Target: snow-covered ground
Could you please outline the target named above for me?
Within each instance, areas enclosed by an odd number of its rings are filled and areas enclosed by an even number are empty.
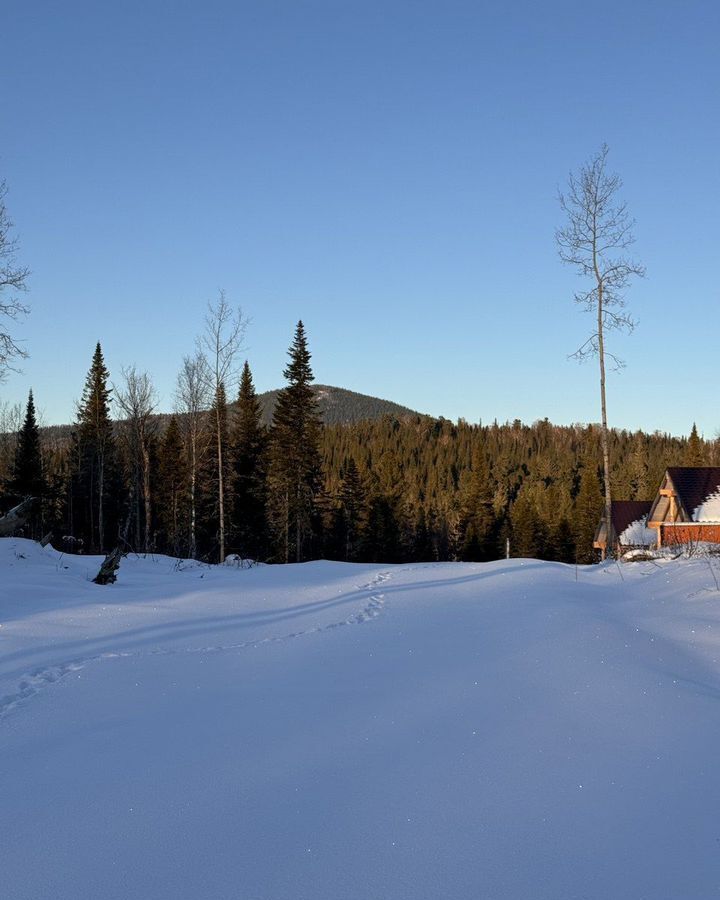
[[[102,588],[89,583],[100,560],[65,556],[23,540],[3,539],[0,549],[0,893],[6,900],[226,900],[597,900],[702,900],[720,895],[720,597],[708,559],[580,568],[533,561],[385,566],[321,563],[245,570],[184,564],[163,557],[124,560],[117,585]]]

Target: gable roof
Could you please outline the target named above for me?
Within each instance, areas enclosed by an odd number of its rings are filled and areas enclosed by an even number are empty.
[[[612,525],[618,539],[630,525],[645,518],[648,514],[652,505],[652,501],[638,501],[616,500],[611,503]]]
[[[629,544],[645,544],[649,538],[645,528],[648,513],[652,505],[652,501],[638,501],[612,500],[611,505],[611,541]],[[604,509],[595,533],[594,546],[598,548],[607,547],[608,540],[605,514]],[[630,526],[636,526],[633,530]]]
[[[686,514],[691,521],[695,521],[695,512],[711,495],[720,491],[720,467],[669,467],[667,471]]]

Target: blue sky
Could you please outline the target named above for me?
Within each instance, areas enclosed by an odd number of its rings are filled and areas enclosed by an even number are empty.
[[[6,0],[3,9],[2,109],[0,163],[24,263],[31,267],[31,317],[17,330],[32,356],[0,388],[0,400],[24,400],[31,385],[47,423],[70,421],[98,338],[114,377],[129,363],[152,372],[165,411],[171,408],[175,375],[202,324],[205,303],[222,287],[252,320],[246,350],[259,390],[278,387],[296,320],[306,321],[317,380],[384,397],[432,414],[478,421],[549,418],[554,422],[594,421],[599,417],[595,366],[567,360],[592,325],[571,300],[578,278],[557,259],[553,232],[562,221],[556,190],[604,141],[610,145],[610,164],[624,179],[623,196],[637,221],[635,254],[649,274],[627,294],[638,327],[633,335],[613,337],[612,346],[628,365],[609,380],[609,414],[615,426],[687,433],[694,419],[708,438],[719,429],[720,290],[717,275],[720,118],[719,5],[713,2],[506,3],[464,2],[224,2],[24,3]]]

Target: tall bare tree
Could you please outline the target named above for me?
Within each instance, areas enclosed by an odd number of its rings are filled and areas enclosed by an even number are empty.
[[[207,448],[205,438],[205,420],[210,400],[210,388],[211,380],[207,359],[199,350],[195,355],[185,357],[177,381],[175,400],[176,411],[181,414],[180,421],[188,466],[189,480],[189,538],[188,555],[194,559],[197,552],[197,491],[198,469]]]
[[[229,302],[224,291],[220,289],[217,301],[208,303],[208,309],[205,319],[205,328],[198,340],[198,350],[206,355],[210,377],[210,392],[216,399],[229,388],[229,382],[237,377],[237,357],[241,349],[248,322],[240,309],[234,309]],[[226,529],[225,492],[225,469],[228,461],[224,459],[224,412],[218,401],[213,406],[217,481],[219,562],[224,562]]]
[[[635,323],[626,310],[625,293],[632,276],[644,276],[645,268],[625,255],[634,241],[633,229],[635,222],[617,196],[623,185],[619,175],[607,173],[608,146],[604,144],[597,154],[576,173],[570,173],[567,192],[560,194],[559,201],[568,223],[556,231],[556,240],[561,261],[575,267],[580,275],[589,280],[589,287],[575,294],[574,301],[595,316],[594,330],[572,356],[580,361],[595,355],[599,362],[601,408],[601,443],[603,459],[605,514],[608,524],[611,516],[611,488],[606,393],[606,358],[620,369],[624,363],[606,348],[606,332],[613,330],[633,331]]]
[[[29,312],[28,306],[20,301],[17,294],[27,290],[27,279],[30,273],[28,268],[17,263],[16,258],[18,246],[17,238],[12,236],[13,223],[10,219],[5,204],[7,189],[5,181],[0,181],[0,381],[2,381],[14,360],[26,357],[27,353],[5,329],[7,320],[17,320]]]
[[[15,457],[18,436],[23,420],[23,409],[20,403],[11,404],[7,401],[0,401],[0,486],[10,479]]]
[[[136,534],[140,538],[140,496],[142,496],[144,510],[143,547],[144,552],[149,552],[151,547],[152,506],[151,483],[151,444],[157,430],[157,421],[153,417],[157,402],[156,393],[150,376],[144,372],[138,372],[135,366],[122,369],[123,384],[119,387],[114,386],[115,400],[124,415],[131,460],[133,467],[133,490],[136,513]]]

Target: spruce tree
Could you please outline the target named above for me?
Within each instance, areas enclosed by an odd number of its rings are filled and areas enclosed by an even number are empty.
[[[511,544],[512,557],[517,557],[537,559],[543,557],[547,536],[544,526],[539,516],[529,488],[525,486],[520,492],[512,507],[511,514],[512,537]]]
[[[39,537],[44,527],[44,517],[48,488],[44,476],[39,431],[36,418],[32,389],[29,393],[23,425],[18,433],[11,478],[7,486],[8,492],[17,504],[29,496],[36,499],[31,516],[25,531],[26,536]]]
[[[44,479],[39,430],[37,423],[33,394],[31,389],[28,398],[24,423],[18,435],[12,478],[9,486],[12,493],[20,500],[28,496],[35,497],[41,499],[46,491],[46,484]]]
[[[596,463],[592,456],[587,456],[584,461],[580,483],[580,489],[576,499],[575,512],[575,541],[577,562],[584,563],[591,563],[596,561],[596,553],[593,547],[594,536],[604,508],[603,500]]]
[[[485,561],[496,557],[494,534],[495,520],[492,491],[485,452],[482,447],[478,447],[474,454],[469,483],[463,499],[462,520],[463,540],[459,557],[465,561]]]
[[[75,434],[77,467],[75,480],[77,500],[75,515],[81,534],[86,540],[91,553],[106,550],[106,541],[116,528],[119,514],[121,483],[116,461],[116,451],[109,406],[111,393],[108,387],[109,373],[105,365],[100,343],[97,343],[79,407]]]
[[[266,474],[267,433],[262,421],[262,409],[256,393],[249,364],[246,360],[242,370],[232,442],[233,448],[233,511],[232,536],[235,549],[242,557],[257,560],[267,557],[267,497]]]
[[[400,529],[395,504],[391,498],[381,493],[375,493],[370,498],[368,503],[367,524],[364,533],[361,555],[364,561],[375,563],[393,563],[402,561],[403,556],[402,550]]]
[[[698,434],[697,428],[694,422],[687,444],[685,455],[685,465],[692,467],[699,467],[705,465],[705,455],[703,449],[702,442]]]
[[[543,558],[555,560],[560,562],[571,563],[575,561],[575,543],[571,525],[567,517],[563,516],[550,528]]]
[[[272,523],[280,558],[287,562],[292,559],[298,562],[306,558],[312,551],[313,540],[317,533],[316,499],[320,491],[321,461],[319,446],[321,429],[316,400],[311,387],[313,376],[303,323],[299,321],[293,342],[288,352],[290,361],[283,373],[289,384],[278,393],[272,424],[269,484],[271,491],[271,509]]]
[[[413,561],[422,562],[434,561],[434,550],[427,522],[427,518],[424,510],[421,506],[418,510],[414,527],[414,535],[412,553]]]
[[[650,485],[648,462],[648,448],[643,435],[639,433],[633,439],[633,443],[628,462],[628,476],[630,487],[630,494],[628,499],[639,500],[645,500],[650,499],[656,489],[657,485]]]
[[[157,481],[158,518],[161,532],[160,536],[161,544],[165,550],[176,556],[180,556],[186,517],[186,504],[188,478],[186,469],[183,442],[177,419],[174,415],[170,421],[160,444],[158,456]]]
[[[342,558],[348,561],[354,561],[358,558],[362,537],[362,520],[366,510],[365,488],[354,458],[351,457],[346,465],[340,491],[340,503],[342,538]]]

